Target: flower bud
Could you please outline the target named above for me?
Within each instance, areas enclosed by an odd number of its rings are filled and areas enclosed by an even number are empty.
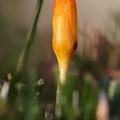
[[[62,72],[64,74],[67,70],[69,64],[72,56],[76,48],[77,42],[77,17],[76,4],[75,0],[55,0],[54,6],[53,17],[53,44],[52,42],[54,52],[55,52],[58,61],[60,72]]]

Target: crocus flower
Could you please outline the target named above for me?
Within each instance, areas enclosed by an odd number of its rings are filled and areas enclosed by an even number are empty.
[[[62,114],[62,109],[64,105],[65,99],[65,95],[63,95],[63,91],[62,91],[65,84],[65,80],[66,74],[68,67],[69,64],[72,56],[75,50],[77,43],[77,19],[76,4],[75,0],[55,0],[54,4],[53,17],[53,44],[52,42],[54,52],[55,52],[58,62],[59,66],[60,76],[58,83],[56,98],[56,107],[55,114],[56,112],[56,117],[60,118]]]
[[[72,56],[75,50],[77,43],[77,19],[76,4],[75,0],[55,0],[54,6],[53,17],[53,49],[56,55],[58,61],[60,72],[60,78],[62,85],[65,81],[65,75]]]

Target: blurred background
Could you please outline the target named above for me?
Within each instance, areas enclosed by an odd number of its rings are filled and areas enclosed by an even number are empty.
[[[92,61],[102,66],[102,71],[109,73],[113,77],[120,77],[119,67],[120,63],[119,64],[120,54],[120,33],[119,35],[120,29],[120,0],[76,0],[77,4],[78,24],[78,42],[77,55],[86,60]],[[33,20],[34,10],[36,6],[36,0],[9,0],[11,1],[5,0],[0,0],[0,76],[2,79],[6,79],[8,73],[14,72],[21,50],[23,49],[28,30]],[[45,88],[43,89],[43,93],[44,99],[47,95],[46,101],[53,101],[55,98],[55,84],[53,74],[54,68],[57,63],[55,56],[52,49],[52,16],[53,0],[44,0],[42,8],[36,35],[34,44],[33,45],[31,54],[29,62],[29,67],[37,69],[37,77],[45,79]],[[115,69],[118,72],[114,72]],[[88,68],[83,67],[87,70]],[[72,67],[74,68],[74,64]]]

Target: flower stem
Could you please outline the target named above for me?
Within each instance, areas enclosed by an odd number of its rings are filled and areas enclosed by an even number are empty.
[[[63,113],[61,112],[63,112],[63,108],[65,101],[64,89],[66,78],[67,69],[63,69],[61,68],[58,70],[60,70],[58,83],[57,87],[56,100],[56,104],[55,113],[57,118],[61,118],[61,117]]]

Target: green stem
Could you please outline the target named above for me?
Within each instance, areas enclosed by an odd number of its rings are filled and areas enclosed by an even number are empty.
[[[61,118],[62,114],[62,86],[58,80],[57,92],[56,95],[56,104],[55,113],[57,118]]]
[[[64,69],[60,69],[60,71],[58,83],[57,87],[56,100],[56,104],[55,113],[57,118],[61,118],[63,114],[63,109],[65,101],[64,89],[66,77],[66,72],[68,72]]]
[[[38,23],[39,18],[42,5],[43,1],[44,0],[38,0],[37,6],[36,9],[35,16],[33,22],[33,23],[29,32],[28,33],[27,40],[26,38],[26,43],[23,49],[23,51],[22,51],[19,59],[18,62],[16,69],[17,74],[18,73],[22,71],[22,69],[23,71],[25,67],[26,68],[29,58],[32,45],[34,41],[35,33],[36,35],[36,30]]]

